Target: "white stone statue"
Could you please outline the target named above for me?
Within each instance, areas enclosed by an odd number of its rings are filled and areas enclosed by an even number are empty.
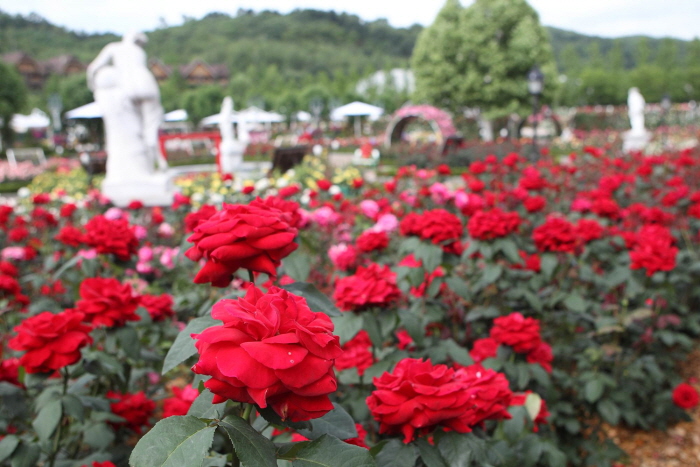
[[[220,164],[222,173],[233,173],[241,167],[243,160],[243,155],[247,142],[241,141],[240,135],[242,122],[239,121],[239,139],[234,138],[234,134],[232,121],[233,111],[233,102],[232,97],[228,96],[224,98],[219,116],[219,125],[221,137],[220,149]]]
[[[638,88],[632,86],[628,93],[628,108],[631,130],[623,133],[623,152],[644,151],[651,139],[651,134],[646,131],[644,120],[645,101]]]
[[[121,41],[107,44],[87,68],[87,81],[102,112],[105,130],[107,158],[106,176],[103,185],[103,193],[118,205],[137,198],[147,204],[163,204],[168,202],[154,199],[165,189],[165,173],[156,173],[156,165],[159,172],[167,170],[167,164],[158,147],[158,128],[164,118],[157,82],[147,66],[147,60],[143,45],[148,41],[144,33],[126,33]],[[165,195],[172,199],[172,192]]]
[[[645,134],[645,118],[644,114],[645,106],[645,100],[637,87],[631,87],[628,92],[628,110],[631,127],[631,132],[634,134]]]

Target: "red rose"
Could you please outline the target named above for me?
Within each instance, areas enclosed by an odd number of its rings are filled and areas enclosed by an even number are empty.
[[[95,249],[99,254],[114,254],[119,260],[128,260],[132,255],[136,253],[138,246],[138,241],[131,226],[126,219],[120,219],[110,220],[101,215],[97,215],[90,219],[85,226],[86,233],[84,239],[87,244]]]
[[[511,394],[505,376],[477,365],[455,370],[444,365],[433,365],[430,360],[404,359],[397,364],[392,373],[385,372],[378,378],[372,379],[376,388],[366,401],[372,415],[380,424],[379,432],[383,434],[403,434],[405,443],[411,442],[417,433],[428,433],[438,426],[443,426],[460,433],[470,432],[472,427],[489,418],[510,418],[506,410],[510,402]]]
[[[138,210],[143,208],[144,207],[144,203],[142,201],[138,200],[133,200],[128,204],[127,209],[132,210]]]
[[[526,355],[526,362],[535,364],[534,363],[538,364],[544,368],[548,373],[552,373],[552,364],[553,358],[552,349],[550,345],[544,342],[540,342],[540,344]]]
[[[6,261],[0,261],[0,274],[2,274],[13,277],[17,277],[18,275],[18,270],[16,266],[10,262]]]
[[[540,399],[540,407],[538,413],[533,421],[533,431],[538,433],[539,429],[539,425],[544,425],[548,424],[548,419],[551,414],[548,410],[546,403],[544,399]],[[532,393],[532,391],[527,391],[523,393],[515,393],[511,400],[511,406],[524,406],[527,400],[528,395]]]
[[[255,189],[256,188],[252,185],[246,185],[248,186],[244,186],[241,191],[242,191],[243,194],[251,194]]]
[[[0,382],[6,382],[16,386],[21,386],[21,383],[19,381],[19,371],[20,363],[18,358],[11,358],[0,361]]]
[[[463,249],[460,241],[463,234],[463,227],[459,218],[453,214],[443,209],[433,209],[435,210],[426,211],[421,214],[411,213],[405,216],[400,223],[400,231],[402,235],[416,235],[425,240],[429,240],[434,244],[440,244],[446,252],[457,254],[461,254]]]
[[[188,385],[183,388],[175,387],[172,388],[173,397],[164,400],[163,407],[163,418],[167,418],[171,416],[186,415],[195,399],[199,396],[199,391],[191,385]]]
[[[117,467],[112,462],[108,461],[100,462],[94,461],[91,465],[91,467]],[[84,464],[84,465],[80,467],[90,467],[86,464]]]
[[[536,349],[541,344],[540,327],[539,321],[533,318],[526,318],[520,313],[516,312],[504,317],[495,318],[490,334],[491,338],[502,344],[509,345],[518,353],[528,353]]]
[[[375,263],[371,263],[366,267],[360,266],[354,275],[342,278],[337,281],[333,297],[339,308],[348,311],[358,311],[369,306],[385,306],[399,299],[401,294],[396,284],[396,273],[392,272],[387,265],[381,266]]]
[[[341,370],[352,368],[356,368],[359,375],[363,375],[365,370],[371,366],[374,362],[374,358],[370,350],[372,343],[366,330],[361,330],[354,338],[345,343],[342,347],[343,353],[335,359],[335,365],[336,369]]]
[[[471,351],[469,352],[471,357],[475,363],[481,363],[484,359],[497,357],[499,342],[492,338],[483,338],[475,340]]]
[[[179,207],[183,206],[187,206],[191,205],[191,201],[189,197],[184,195],[180,193],[175,193],[171,207],[173,210],[177,210]]]
[[[300,188],[298,185],[294,184],[279,189],[278,193],[281,198],[288,198],[295,195],[300,192]]]
[[[21,242],[29,237],[29,231],[26,227],[22,226],[17,227],[13,228],[7,233],[8,239],[12,242],[17,243]]]
[[[356,241],[357,248],[362,252],[369,252],[377,250],[378,251],[385,249],[389,244],[389,238],[386,232],[382,231],[377,231],[367,230],[358,237]]]
[[[51,202],[51,198],[49,194],[47,193],[40,193],[35,195],[34,195],[32,199],[32,202],[37,205],[42,204],[46,204]]]
[[[579,242],[575,226],[562,217],[550,216],[544,223],[533,230],[533,239],[537,248],[541,251],[563,252],[574,253]]]
[[[204,222],[217,212],[216,206],[206,204],[201,206],[199,210],[186,215],[184,220],[186,232],[193,232],[196,227],[200,224]]]
[[[215,394],[214,403],[229,399],[241,402],[257,404],[261,408],[270,407],[284,419],[299,421],[320,417],[333,408],[328,395],[336,390],[337,385],[332,362],[342,353],[338,337],[333,335],[333,324],[326,314],[311,312],[305,299],[273,286],[266,294],[251,285],[244,297],[236,300],[221,300],[212,308],[212,317],[222,321],[223,325],[210,327],[194,337],[197,341],[195,345],[199,353],[199,360],[193,367],[194,373],[213,376],[203,384]]]
[[[580,219],[576,225],[576,230],[580,240],[584,243],[587,243],[593,240],[602,238],[604,232],[603,228],[597,221],[590,219]]]
[[[55,239],[64,244],[70,246],[75,247],[79,246],[85,242],[84,233],[79,229],[71,225],[67,225],[63,227],[55,237]]]
[[[332,185],[331,182],[325,179],[319,179],[321,180],[317,180],[317,184],[320,190],[324,191],[328,191]]]
[[[14,350],[27,352],[20,358],[19,364],[26,369],[27,373],[45,373],[54,371],[77,362],[81,357],[81,348],[93,342],[89,334],[91,327],[82,324],[84,314],[73,310],[66,310],[56,315],[47,311],[26,319],[13,330],[18,334],[7,344]]]
[[[634,243],[629,253],[631,261],[630,269],[646,269],[647,276],[652,276],[655,272],[662,271],[670,271],[674,269],[676,265],[676,259],[679,249],[674,246],[675,240],[669,230],[665,227],[658,225],[647,225],[642,227],[636,235]]]
[[[144,294],[139,297],[139,305],[145,308],[153,321],[161,321],[168,317],[174,316],[173,303],[173,298],[168,294],[154,295]]]
[[[151,213],[151,220],[152,224],[157,225],[161,224],[165,221],[165,217],[162,212],[162,208],[158,206],[156,206],[152,208]]]
[[[258,206],[276,209],[283,212],[282,219],[292,227],[297,229],[301,227],[302,219],[301,213],[299,211],[300,206],[296,201],[286,200],[276,196],[269,196],[264,199],[257,198],[250,203],[251,206]]]
[[[65,218],[71,217],[73,213],[77,210],[77,206],[75,204],[69,203],[61,206],[60,211],[60,217]]]
[[[531,213],[538,212],[542,210],[546,205],[546,199],[542,196],[529,196],[523,200],[523,204],[527,211]]]
[[[474,214],[470,219],[468,223],[467,228],[471,237],[480,240],[491,240],[497,238],[504,237],[518,230],[521,220],[517,212],[505,212],[497,208],[487,211],[480,211]]]
[[[153,414],[155,407],[155,402],[147,398],[143,391],[132,394],[113,391],[108,391],[106,395],[108,399],[117,400],[114,402],[110,403],[111,411],[116,415],[125,419],[125,422],[116,423],[116,425],[121,425],[126,426],[130,429],[139,434],[142,432],[142,427],[149,424],[149,419]]]
[[[207,261],[194,279],[195,284],[211,282],[213,286],[226,287],[231,281],[233,273],[240,268],[262,272],[274,277],[281,260],[297,248],[297,244],[293,241],[298,231],[283,219],[287,216],[281,211],[260,203],[255,204],[249,205],[224,205],[223,209],[197,226],[188,241],[195,244],[185,254],[190,260],[197,261],[203,258]]]
[[[85,315],[84,322],[89,323],[93,326],[104,326],[109,327],[122,326],[128,321],[136,321],[141,319],[135,312],[139,303],[139,298],[133,292],[130,284],[122,284],[115,278],[89,278],[82,281],[79,287],[79,294],[81,299],[76,302],[76,309]]]
[[[694,387],[687,383],[681,383],[672,391],[672,399],[675,405],[686,410],[696,407],[700,401],[700,396]]]

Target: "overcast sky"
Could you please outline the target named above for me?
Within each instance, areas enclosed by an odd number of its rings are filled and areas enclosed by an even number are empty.
[[[309,8],[352,13],[366,20],[386,18],[393,27],[406,27],[416,23],[430,25],[445,0],[215,0],[0,0],[0,10],[14,14],[27,14],[35,12],[53,23],[77,31],[123,33],[130,30],[152,31],[164,22],[169,26],[181,24],[184,15],[198,19],[210,12],[218,11],[234,15],[239,8],[259,10],[268,9],[285,13],[297,8]],[[543,24],[586,34],[608,37],[617,37],[642,34],[654,37],[672,37],[689,40],[700,36],[700,0],[530,0],[530,4],[538,11]],[[463,5],[471,4],[471,0],[461,0]]]

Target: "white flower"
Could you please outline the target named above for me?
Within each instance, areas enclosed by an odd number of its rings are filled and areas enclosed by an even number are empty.
[[[18,197],[22,198],[26,198],[30,196],[32,194],[31,193],[30,189],[26,187],[21,187],[23,188],[18,189],[17,194]]]

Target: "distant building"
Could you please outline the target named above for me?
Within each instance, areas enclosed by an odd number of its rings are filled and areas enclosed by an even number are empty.
[[[198,58],[188,64],[179,67],[180,73],[187,83],[191,85],[214,84],[227,84],[230,76],[227,67],[222,64],[215,64],[211,65]]]
[[[66,54],[54,57],[44,62],[37,61],[24,52],[13,52],[0,56],[1,60],[16,68],[29,88],[33,90],[41,89],[49,76],[54,75],[65,76],[78,73],[85,73],[86,65],[79,61],[75,56]],[[202,60],[196,59],[186,65],[179,66],[177,70],[189,85],[215,84],[227,85],[230,75],[228,69],[225,64],[208,64]],[[172,74],[174,67],[165,64],[157,58],[151,58],[148,63],[149,68],[158,82],[166,81]]]
[[[159,83],[166,80],[171,76],[172,72],[172,67],[164,64],[163,62],[156,58],[150,58],[148,64],[149,68],[153,74],[156,79]]]
[[[39,89],[42,87],[46,77],[45,67],[42,63],[35,60],[27,54],[22,52],[14,52],[2,55],[2,61],[15,67],[24,80],[27,86],[31,89]]]
[[[86,69],[86,65],[81,62],[73,55],[64,54],[50,59],[44,62],[44,71],[48,74],[55,74],[61,76],[67,76],[67,75],[84,73]]]

